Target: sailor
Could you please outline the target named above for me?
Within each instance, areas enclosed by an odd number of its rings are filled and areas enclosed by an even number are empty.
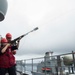
[[[15,47],[13,45],[12,48],[10,43],[8,43],[7,39],[3,38],[1,40],[0,55],[0,75],[5,75],[7,71],[9,75],[16,75],[16,69],[15,65],[16,65],[15,57],[12,52],[12,50],[15,50]]]
[[[10,43],[12,38],[12,35],[9,33],[7,33],[6,36],[7,41]],[[17,47],[18,50],[20,40],[17,40],[17,43],[13,44],[12,45],[12,46]],[[16,54],[16,50],[14,50],[11,52],[15,55]]]

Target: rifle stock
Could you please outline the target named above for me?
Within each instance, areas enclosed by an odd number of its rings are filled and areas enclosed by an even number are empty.
[[[13,44],[17,41],[22,39],[23,37],[27,35],[31,32],[35,31],[39,28],[37,27],[35,28],[29,32],[25,34],[18,37],[10,42],[12,44]]]

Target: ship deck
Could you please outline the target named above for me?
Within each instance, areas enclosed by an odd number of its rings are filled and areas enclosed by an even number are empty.
[[[30,74],[23,73],[19,71],[15,72],[18,74],[16,75],[28,75]],[[9,75],[7,72],[6,75]]]

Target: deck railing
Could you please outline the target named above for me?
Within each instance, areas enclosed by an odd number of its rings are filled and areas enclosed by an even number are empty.
[[[16,65],[17,71],[19,71],[23,73],[27,73],[29,75],[39,75],[37,74],[42,75],[64,75],[75,74],[75,58],[74,57],[75,53],[73,51],[70,53],[63,54],[51,56],[46,57],[45,55],[45,57],[35,58],[22,60],[18,60],[16,61],[17,63],[17,67]],[[67,55],[69,55],[73,58],[70,59],[69,57],[65,59],[65,58],[63,57]]]

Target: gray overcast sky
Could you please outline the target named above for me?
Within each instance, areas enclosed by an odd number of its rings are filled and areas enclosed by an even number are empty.
[[[37,27],[40,29],[36,31],[32,33],[31,33],[23,38],[20,43],[19,50],[17,52],[16,59],[21,59],[32,58],[36,57],[43,56],[46,51],[52,51],[56,54],[64,53],[68,52],[75,51],[75,0],[7,0],[8,2],[8,8],[6,16],[4,21],[0,22],[0,34],[4,37],[7,32],[9,32],[13,35],[13,39],[19,36],[28,32],[34,28]]]

